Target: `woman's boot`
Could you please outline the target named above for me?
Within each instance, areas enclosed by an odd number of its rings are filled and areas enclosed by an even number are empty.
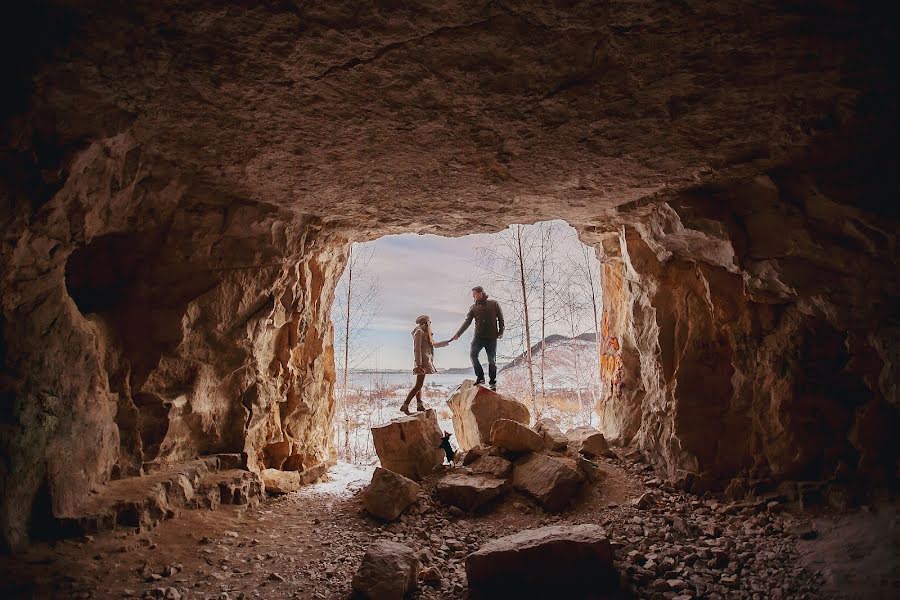
[[[411,413],[409,409],[409,406],[410,400],[406,400],[400,408],[400,411],[407,415],[411,415]]]
[[[421,400],[417,401],[417,411],[420,412],[427,410]]]

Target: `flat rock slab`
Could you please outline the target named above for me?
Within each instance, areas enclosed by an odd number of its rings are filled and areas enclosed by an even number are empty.
[[[207,456],[176,465],[161,468],[146,476],[125,478],[109,482],[96,493],[89,496],[73,511],[58,518],[60,537],[76,536],[111,530],[121,527],[139,527],[143,529],[155,527],[162,520],[174,517],[180,510],[195,508],[215,508],[222,504],[243,504],[254,502],[261,493],[262,485],[257,475],[243,470],[226,468],[240,463],[233,460],[233,455],[223,455],[224,459],[217,456]]]
[[[466,569],[470,598],[538,598],[599,599],[616,590],[618,580],[613,565],[613,552],[605,530],[596,525],[586,524],[573,526],[549,526],[525,531],[490,541],[466,558]]]
[[[421,488],[417,483],[408,478],[381,467],[376,467],[370,484],[363,493],[363,503],[366,510],[375,517],[386,521],[391,521],[397,519],[403,511],[416,501]]]
[[[510,452],[535,452],[543,449],[543,440],[540,435],[525,425],[509,419],[498,419],[493,424],[491,430],[491,444]]]
[[[431,409],[412,415],[394,419],[388,423],[371,428],[375,450],[384,468],[412,479],[419,480],[444,462],[444,452],[440,448],[442,432],[439,427],[435,410]]]
[[[522,403],[514,399],[494,392],[482,386],[477,386],[470,380],[465,380],[446,402],[452,411],[453,427],[460,449],[466,451],[479,445],[489,443],[493,424],[497,419],[509,419],[527,425],[530,421],[530,415],[527,407]]]
[[[451,474],[441,479],[438,484],[435,492],[439,500],[448,505],[454,506],[469,512],[474,512],[482,508],[505,492],[508,487],[508,482],[504,480],[481,475]]]
[[[270,494],[283,494],[297,491],[304,486],[314,482],[320,477],[327,472],[328,468],[333,465],[333,462],[329,462],[301,471],[285,471],[277,469],[266,469],[261,472],[261,476],[264,483],[266,492]]]
[[[503,457],[487,455],[481,457],[469,465],[470,470],[473,474],[488,475],[498,478],[507,478],[511,476],[512,472],[512,463]]]
[[[352,588],[358,596],[372,600],[402,600],[406,594],[415,590],[418,578],[419,562],[412,548],[392,541],[380,540],[375,542],[367,549],[360,566],[352,580]]]
[[[583,476],[575,469],[560,459],[536,453],[532,453],[516,462],[513,471],[513,485],[518,489],[525,492],[537,500],[546,511],[558,512],[567,507],[579,490],[584,480]]]

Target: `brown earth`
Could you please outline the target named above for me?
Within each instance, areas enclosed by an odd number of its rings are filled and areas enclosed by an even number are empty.
[[[707,510],[726,535],[710,547],[727,549],[730,562],[715,580],[717,586],[730,570],[741,574],[738,586],[723,589],[723,597],[776,597],[769,592],[784,585],[787,598],[832,598],[885,597],[899,582],[896,546],[897,521],[891,512],[841,514],[829,513],[817,518],[788,512],[765,512],[754,505],[708,501],[662,490],[644,465],[601,459],[604,481],[584,494],[573,509],[561,515],[548,515],[515,492],[491,513],[475,516],[455,515],[425,495],[418,508],[395,524],[383,525],[364,514],[359,493],[338,496],[289,494],[267,499],[258,508],[224,507],[216,512],[191,510],[147,533],[105,533],[86,539],[34,545],[25,554],[0,560],[4,598],[113,598],[153,596],[155,589],[173,588],[194,598],[283,598],[347,598],[351,579],[369,542],[380,538],[400,541],[429,556],[424,567],[437,567],[443,582],[437,587],[420,584],[417,598],[465,598],[464,556],[490,539],[546,524],[598,523],[606,528],[616,546],[616,567],[625,572],[624,584],[635,585],[638,597],[660,597],[658,577],[649,580],[636,570],[643,561],[632,556],[636,551],[648,560],[655,551],[661,564],[667,556],[676,557],[669,569],[687,569],[666,579],[689,579],[684,573],[705,571],[703,563],[686,564],[696,549],[705,547],[705,534],[696,529]],[[883,595],[854,596],[852,592],[871,576],[878,576]],[[884,535],[861,537],[860,518],[888,528],[894,540]],[[658,496],[655,506],[637,509],[632,502],[647,492]],[[834,584],[833,572],[852,574],[853,585],[849,590]],[[818,538],[808,542],[799,536],[818,528]],[[767,592],[754,592],[752,586],[765,585]],[[424,482],[430,491],[438,476]],[[752,561],[743,546],[754,549]],[[730,533],[736,522],[741,533]],[[165,574],[170,565],[178,572]],[[833,524],[822,528],[823,519]],[[847,546],[852,539],[862,544]],[[834,552],[843,545],[847,552]],[[745,531],[747,521],[755,525]]]

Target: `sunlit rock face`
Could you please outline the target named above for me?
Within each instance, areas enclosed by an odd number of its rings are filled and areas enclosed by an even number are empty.
[[[603,256],[606,298],[604,369],[612,396],[599,407],[605,436],[613,443],[635,443],[662,469],[718,479],[739,475],[815,478],[844,470],[873,481],[892,469],[897,455],[888,435],[897,415],[895,253],[896,149],[878,140],[898,127],[890,22],[850,7],[813,4],[780,9],[773,3],[456,3],[314,3],[115,5],[59,2],[25,10],[3,56],[16,57],[3,101],[2,203],[2,411],[0,415],[0,541],[19,547],[37,523],[69,510],[103,482],[210,452],[246,452],[251,469],[311,470],[332,461],[333,361],[329,309],[348,243],[400,232],[459,234],[496,230],[511,223],[563,217]]]
[[[898,426],[897,398],[898,299],[896,250],[897,210],[881,204],[897,181],[890,173],[878,184],[850,190],[844,184],[862,175],[845,166],[831,165],[829,169],[781,170],[724,184],[672,195],[663,202],[632,209],[641,216],[632,220],[624,210],[621,229],[605,240],[606,339],[616,341],[620,383],[607,386],[607,396],[597,404],[604,431],[621,443],[636,442],[650,460],[674,477],[693,473],[697,488],[723,487],[729,478],[814,480],[829,479],[889,483],[896,475],[898,449],[894,429]],[[878,202],[857,202],[859,193],[876,194]]]

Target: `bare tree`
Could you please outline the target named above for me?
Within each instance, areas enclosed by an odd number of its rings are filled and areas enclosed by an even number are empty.
[[[479,267],[493,278],[492,294],[509,306],[507,325],[508,337],[518,334],[521,341],[521,351],[517,356],[523,356],[527,364],[529,383],[528,388],[532,409],[536,412],[536,400],[532,354],[530,301],[537,277],[535,266],[535,256],[541,240],[533,226],[514,225],[495,236],[492,244],[477,248],[476,253],[479,258]]]
[[[525,266],[526,258],[522,242],[522,225],[515,225],[516,237],[516,257],[518,264],[520,276],[521,294],[525,325],[526,357],[528,367],[530,390],[530,394],[533,411],[536,413],[536,406],[534,376],[530,328],[530,316],[528,306],[528,297],[525,273]]]
[[[597,353],[597,371],[598,375],[597,380],[601,381],[599,374],[602,370],[602,352],[601,337],[598,315],[598,309],[601,301],[600,292],[598,288],[599,278],[595,276],[595,269],[599,266],[599,262],[596,257],[592,248],[582,244],[581,248],[583,257],[583,271],[585,283],[590,297],[594,328],[594,334]]]
[[[553,324],[556,319],[557,307],[554,301],[555,295],[550,292],[558,273],[558,261],[556,255],[559,245],[556,234],[558,229],[553,222],[543,222],[536,224],[539,230],[540,242],[538,256],[541,311],[541,337],[540,382],[542,403],[546,405],[546,350],[547,326]]]
[[[352,453],[350,437],[353,423],[352,415],[349,404],[350,396],[349,373],[369,358],[374,350],[365,346],[364,339],[367,330],[380,308],[380,297],[377,281],[369,271],[369,266],[374,254],[374,247],[369,245],[351,245],[343,275],[339,281],[332,313],[332,319],[335,325],[335,338],[340,341],[335,362],[341,365],[341,388],[337,397],[338,403],[337,412],[340,416],[342,426],[343,442],[339,444],[340,451],[345,458],[349,459]]]

